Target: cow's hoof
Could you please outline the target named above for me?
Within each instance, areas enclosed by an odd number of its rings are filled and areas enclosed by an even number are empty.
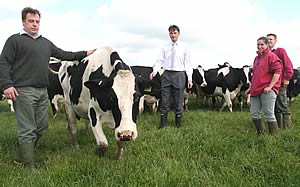
[[[108,147],[109,146],[104,145],[100,145],[100,146],[96,148],[96,154],[99,156],[104,156],[107,151]]]

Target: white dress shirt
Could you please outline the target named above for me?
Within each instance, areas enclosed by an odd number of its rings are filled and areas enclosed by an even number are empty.
[[[35,39],[41,36],[41,35],[42,34],[38,33],[34,36],[33,36],[27,32],[23,29],[20,31],[20,35],[26,34],[27,35],[34,38]]]
[[[190,59],[190,55],[188,50],[184,43],[177,41],[176,43],[170,42],[162,48],[159,54],[157,61],[154,66],[153,69],[153,73],[156,74],[161,67],[165,70],[176,71],[186,71],[188,78],[189,81],[193,80],[192,79],[193,68]]]

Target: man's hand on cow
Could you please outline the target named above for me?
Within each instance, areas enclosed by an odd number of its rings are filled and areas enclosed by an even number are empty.
[[[5,89],[3,92],[6,98],[9,99],[13,99],[11,100],[15,101],[17,96],[18,96],[17,90],[13,87],[8,87],[10,88]]]
[[[189,80],[188,83],[188,89],[191,89],[193,85],[193,84],[192,80]]]
[[[86,55],[88,56],[94,53],[97,49],[96,47],[95,49],[94,49],[87,51],[87,54]]]

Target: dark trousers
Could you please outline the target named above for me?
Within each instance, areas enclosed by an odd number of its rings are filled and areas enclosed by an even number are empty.
[[[161,80],[161,103],[160,112],[163,114],[167,114],[170,110],[172,102],[175,110],[175,114],[181,114],[183,111],[184,92],[186,81],[186,75],[184,71],[170,71],[166,70],[162,75]]]
[[[277,96],[275,106],[275,113],[289,114],[288,103],[288,101],[286,89],[283,85],[281,86],[280,86],[278,95]]]
[[[20,88],[16,88],[19,95],[17,97],[16,101],[14,101],[14,105],[16,113],[17,125],[17,132],[18,140],[19,144],[33,143],[47,131],[48,127],[48,97],[47,88],[22,87]]]

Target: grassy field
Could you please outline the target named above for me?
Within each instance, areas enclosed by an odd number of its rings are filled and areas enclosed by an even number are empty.
[[[79,121],[78,130],[80,149],[73,148],[70,143],[70,137],[66,127],[65,115],[61,114],[56,120],[49,119],[49,131],[41,140],[37,150],[36,157],[39,163],[39,172],[33,175],[24,170],[21,166],[14,164],[13,160],[15,152],[14,147],[16,135],[15,118],[13,113],[8,113],[9,109],[6,103],[2,101],[0,105],[0,185],[5,186],[127,186],[227,186],[300,186],[300,118],[296,118],[300,115],[300,98],[291,105],[294,127],[285,131],[281,130],[274,136],[265,135],[258,137],[255,129],[251,122],[249,112],[217,112],[210,109],[198,108],[194,101],[191,102],[190,111],[184,114],[183,127],[179,129],[174,128],[174,114],[169,114],[169,128],[158,130],[159,114],[150,112],[140,115],[138,119],[138,137],[135,142],[127,143],[124,159],[120,161],[115,160],[117,147],[112,129],[104,129],[110,145],[107,154],[102,157],[96,156],[96,145],[91,129],[86,129],[83,122]]]

